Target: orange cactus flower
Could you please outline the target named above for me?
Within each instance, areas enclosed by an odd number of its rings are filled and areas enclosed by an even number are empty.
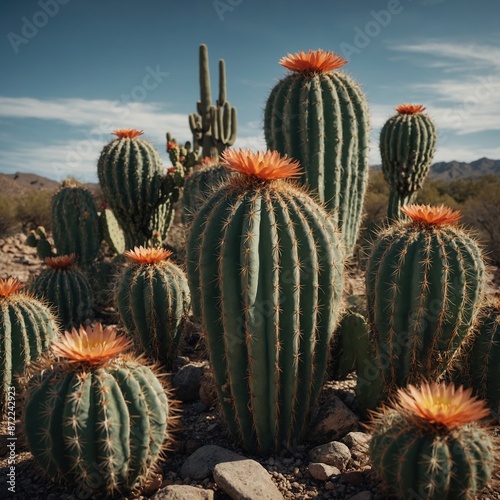
[[[12,295],[24,287],[24,285],[17,278],[11,277],[7,279],[0,279],[0,297],[6,298]]]
[[[53,342],[51,348],[54,355],[65,359],[70,362],[84,362],[94,365],[103,363],[123,353],[127,350],[132,347],[131,340],[122,335],[117,335],[117,327],[109,327],[103,328],[101,323],[96,323],[94,328],[80,326],[78,330],[74,328],[62,335],[61,339]]]
[[[471,396],[472,389],[464,390],[463,385],[456,389],[454,385],[438,384],[434,382],[425,384],[418,388],[412,385],[405,389],[399,389],[397,394],[396,409],[400,409],[416,419],[431,424],[440,425],[450,428],[457,427],[483,419],[489,415],[489,411],[486,407],[486,402]]]
[[[168,141],[170,142],[167,142],[167,152],[169,152],[177,148],[177,143],[172,141]]]
[[[74,253],[73,254],[65,255],[45,258],[43,262],[47,265],[53,269],[66,269],[71,267],[75,264],[76,260]]]
[[[113,134],[120,138],[120,139],[125,138],[133,139],[144,134],[143,133],[142,129],[141,131],[134,129],[120,129],[118,130],[113,131]]]
[[[303,51],[293,54],[289,54],[281,59],[278,63],[286,68],[294,72],[328,72],[343,66],[348,62],[345,58],[333,52],[320,49],[315,51],[309,50],[307,53]]]
[[[460,221],[461,217],[461,213],[443,205],[435,206],[435,207],[428,205],[409,204],[402,208],[401,211],[416,223],[420,223],[432,226],[447,225],[454,224]]]
[[[289,159],[287,156],[281,157],[277,151],[255,152],[248,149],[244,150],[226,149],[221,156],[221,165],[236,171],[247,176],[254,176],[263,180],[268,180],[284,178],[294,178],[301,176],[300,164],[295,160]]]
[[[396,110],[399,114],[415,114],[420,113],[426,110],[426,107],[418,104],[405,103],[400,105],[395,108]]]
[[[125,256],[137,263],[142,264],[153,264],[168,259],[172,255],[172,251],[161,248],[146,248],[142,246],[136,247],[132,250],[125,251]]]

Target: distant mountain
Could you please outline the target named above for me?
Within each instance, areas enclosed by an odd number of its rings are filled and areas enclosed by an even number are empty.
[[[455,180],[461,178],[473,178],[485,175],[500,175],[500,160],[494,160],[484,157],[469,163],[456,161],[446,162],[438,162],[433,164],[428,177],[432,179],[449,180]],[[372,170],[381,170],[381,165],[373,165]]]

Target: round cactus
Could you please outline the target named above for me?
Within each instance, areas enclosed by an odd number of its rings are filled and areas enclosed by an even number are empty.
[[[74,254],[79,265],[90,265],[97,257],[102,240],[97,209],[91,194],[87,189],[72,182],[66,182],[63,186],[52,198],[51,211],[52,227],[54,242],[58,253],[62,255]]]
[[[183,331],[186,317],[190,307],[190,297],[188,284],[184,272],[177,266],[168,260],[172,252],[162,249],[137,247],[133,250],[125,253],[129,261],[118,278],[115,293],[117,309],[124,324],[128,331],[143,351],[152,359],[171,369]]]
[[[108,327],[104,329],[98,322],[93,330],[89,327],[66,333],[61,340],[52,344],[53,357],[48,356],[32,367],[28,375],[23,422],[28,445],[37,463],[51,479],[75,486],[87,495],[105,491],[109,493],[120,492],[143,486],[161,454],[171,426],[171,409],[164,388],[152,369],[133,356],[123,352],[130,347],[130,340],[116,334],[116,328]]]
[[[54,317],[46,306],[34,297],[20,291],[25,286],[15,278],[0,279],[0,408],[3,408],[8,392],[8,388],[14,384],[15,376],[22,373],[29,362],[33,362],[39,358],[43,351],[47,349],[51,340],[57,337],[58,328]]]
[[[88,279],[80,270],[75,267],[75,256],[71,254],[44,259],[44,263],[49,267],[43,270],[30,284],[30,290],[38,297],[47,301],[54,309],[61,324],[65,327],[81,323],[93,315],[93,296],[91,286]]]
[[[300,175],[297,163],[279,156],[278,152],[254,153],[248,151],[226,150],[222,156],[224,165],[243,174],[234,176],[209,199],[194,219],[188,243],[187,269],[194,309],[201,317],[222,409],[230,431],[247,449],[264,453],[290,445],[294,439],[300,440],[305,435],[309,415],[321,388],[326,369],[328,345],[338,319],[343,285],[343,250],[335,225],[325,210],[304,192],[282,178]]]
[[[418,382],[423,376],[433,378],[438,376],[449,367],[452,360],[459,352],[475,321],[482,298],[485,283],[484,265],[479,247],[473,239],[457,225],[461,215],[443,206],[437,207],[409,205],[401,210],[410,218],[381,231],[374,243],[368,263],[366,277],[368,313],[376,356],[386,394],[396,387],[403,387],[407,384]]]
[[[423,183],[429,172],[435,149],[437,138],[436,126],[429,116],[423,113],[426,108],[420,105],[408,104],[403,104],[395,108],[398,114],[389,119],[383,126],[380,136],[380,150],[382,162],[382,171],[385,179],[390,186],[390,193],[388,209],[388,219],[398,219],[401,215],[401,207],[413,202],[416,196],[417,191],[422,187]]]
[[[368,448],[373,468],[390,493],[401,499],[416,498],[430,500],[455,499],[460,500],[473,500],[490,479],[494,463],[493,443],[488,433],[475,422],[489,415],[484,402],[471,397],[471,391],[434,383],[424,385],[419,389],[413,386],[398,392],[398,399],[389,407],[385,407],[375,414],[371,426],[372,439]]]
[[[348,256],[352,254],[361,222],[363,201],[367,185],[369,166],[368,160],[369,138],[369,113],[367,101],[358,84],[346,74],[335,70],[348,63],[345,59],[331,52],[319,50],[306,53],[302,52],[282,58],[280,64],[292,72],[278,82],[271,92],[265,107],[264,126],[265,138],[268,148],[297,159],[304,171],[299,181],[311,190],[332,214],[341,231]]]

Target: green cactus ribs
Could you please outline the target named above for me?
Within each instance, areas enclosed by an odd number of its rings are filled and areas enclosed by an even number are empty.
[[[277,152],[258,153],[228,150],[222,154],[224,165],[243,174],[233,177],[209,198],[194,220],[188,242],[187,272],[195,314],[200,314],[223,413],[231,433],[248,450],[266,453],[289,446],[293,440],[304,439],[311,409],[316,401],[325,375],[329,342],[339,316],[343,279],[343,250],[336,228],[324,209],[305,193],[283,179],[300,175],[297,163],[280,157]]]
[[[347,256],[352,255],[361,222],[363,202],[367,186],[369,165],[368,160],[369,122],[368,104],[360,87],[350,76],[337,70],[348,62],[333,52],[319,50],[299,53],[282,58],[280,64],[292,71],[275,85],[270,94],[266,104],[264,116],[264,130],[267,147],[298,160],[303,170],[300,182],[312,191],[321,203],[325,203],[344,239]]]

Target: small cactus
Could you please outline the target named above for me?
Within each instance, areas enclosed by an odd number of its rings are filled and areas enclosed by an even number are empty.
[[[26,244],[31,247],[36,248],[38,256],[43,260],[46,258],[53,257],[55,256],[51,243],[47,240],[47,234],[45,229],[43,226],[39,226],[35,230],[31,230],[26,240]]]

